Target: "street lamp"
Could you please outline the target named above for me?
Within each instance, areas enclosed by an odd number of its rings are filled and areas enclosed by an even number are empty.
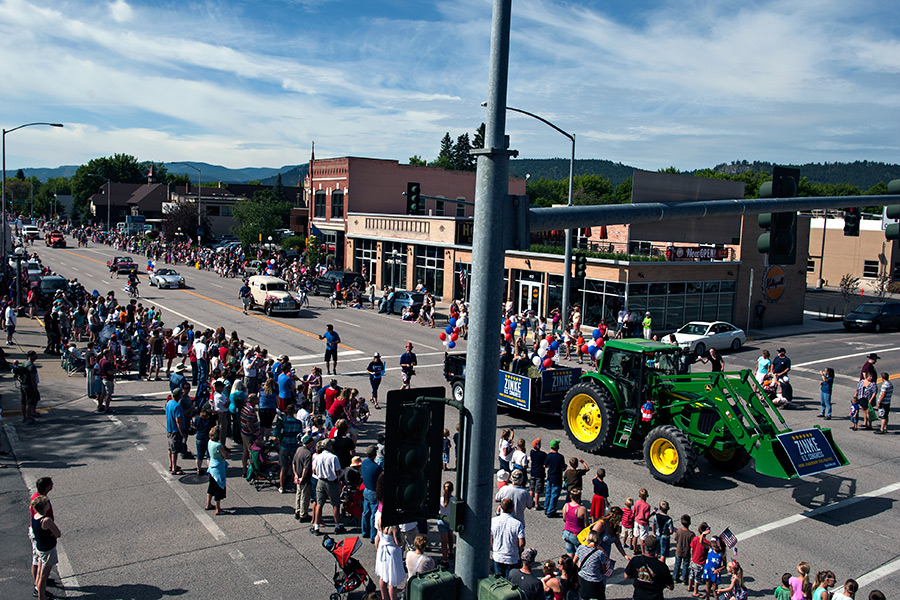
[[[2,226],[0,226],[0,236],[2,240],[0,248],[2,248],[2,259],[5,266],[8,254],[7,251],[7,221],[6,196],[5,192],[6,172],[5,141],[6,134],[27,127],[39,125],[62,128],[63,124],[59,123],[37,122],[24,124],[10,129],[2,129],[2,183],[0,183],[0,201],[2,201]]]
[[[201,214],[201,197],[202,189],[201,178],[202,176],[200,168],[185,162],[173,162],[170,164],[179,164],[195,170],[198,172],[198,210],[197,217],[198,215],[197,228],[197,242],[199,248],[201,244],[202,221]]]
[[[565,240],[563,287],[561,314],[564,328],[567,324],[569,303],[570,301],[571,279],[572,241],[572,229],[566,229]],[[530,112],[517,108],[507,106],[506,110],[529,116],[542,122],[566,137],[571,141],[571,151],[568,188],[568,198],[567,205],[572,206],[573,202],[574,165],[575,155],[575,135],[569,133],[542,117]],[[481,106],[486,107],[487,103],[482,101]]]
[[[107,237],[110,233],[111,223],[111,210],[110,206],[111,198],[111,179],[107,176],[97,173],[90,173],[85,176],[90,176],[104,178],[107,180],[107,188],[106,192],[107,200]]]
[[[273,238],[270,234],[270,236],[268,236],[268,256],[271,260],[272,254],[272,246]]]

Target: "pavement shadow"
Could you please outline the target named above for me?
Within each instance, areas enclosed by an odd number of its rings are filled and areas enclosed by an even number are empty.
[[[806,478],[806,485],[794,487],[792,497],[800,505],[812,509],[827,505],[856,496],[857,488],[856,480],[832,474],[816,474]]]
[[[894,510],[895,500],[888,497],[866,497],[844,509],[824,512],[821,514],[810,517],[811,519],[834,526],[835,527],[864,520]]]
[[[80,599],[85,600],[155,600],[169,597],[182,596],[188,594],[188,590],[177,588],[169,590],[164,590],[155,586],[142,584],[124,584],[115,586],[89,585],[77,587],[65,587],[68,596],[70,592],[77,592]]]

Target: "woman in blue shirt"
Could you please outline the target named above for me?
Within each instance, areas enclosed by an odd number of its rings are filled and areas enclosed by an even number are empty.
[[[831,399],[835,372],[833,368],[827,368],[821,372],[822,380],[820,384],[820,394],[821,408],[818,416],[827,420],[831,420],[832,410],[832,406]]]

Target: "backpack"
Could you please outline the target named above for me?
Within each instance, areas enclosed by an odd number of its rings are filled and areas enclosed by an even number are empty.
[[[29,372],[28,368],[22,365],[15,365],[13,368],[13,373],[15,380],[19,383],[20,387],[29,388],[31,387],[30,381]]]

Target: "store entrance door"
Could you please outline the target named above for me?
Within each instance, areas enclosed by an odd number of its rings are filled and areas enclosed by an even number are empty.
[[[541,303],[543,291],[543,286],[541,282],[523,280],[519,282],[519,301],[518,312],[523,313],[531,309],[537,316],[542,316]]]

